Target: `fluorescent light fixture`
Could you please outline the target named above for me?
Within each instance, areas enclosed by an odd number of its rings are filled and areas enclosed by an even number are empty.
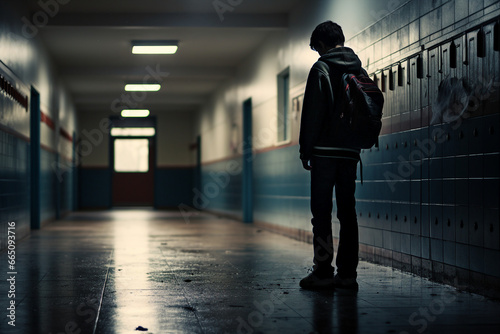
[[[158,91],[161,87],[161,85],[159,84],[126,84],[125,87],[125,91]]]
[[[151,137],[155,135],[155,128],[151,127],[147,127],[145,128],[112,128],[111,131],[111,136],[120,137]]]
[[[178,41],[157,40],[155,41],[132,41],[132,53],[135,54],[175,54],[178,48]]]
[[[121,116],[124,117],[145,117],[149,116],[150,112],[148,109],[124,109],[123,111],[122,109]]]

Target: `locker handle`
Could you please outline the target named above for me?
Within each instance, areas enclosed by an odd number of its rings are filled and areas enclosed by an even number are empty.
[[[449,58],[450,68],[456,68],[457,66],[457,47],[453,41],[452,40],[450,47]]]
[[[478,32],[477,36],[477,40],[476,44],[477,48],[477,57],[482,58],[484,58],[486,55],[486,36],[484,30],[481,28]]]
[[[494,37],[493,47],[494,51],[500,51],[500,25],[498,21],[494,26],[493,31]]]

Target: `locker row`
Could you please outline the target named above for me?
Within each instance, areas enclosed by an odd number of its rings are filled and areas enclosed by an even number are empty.
[[[437,157],[446,157],[500,152],[500,114],[494,115],[482,116],[464,120],[460,127],[455,127],[451,124],[441,124],[418,129],[383,135],[379,136],[379,145],[368,150],[363,150],[361,156],[364,164],[388,162],[413,161]]]
[[[360,243],[397,252],[450,265],[498,276],[500,273],[500,268],[498,264],[500,260],[500,251],[497,249],[485,248],[467,244],[457,243],[453,241],[443,240],[402,233],[387,231],[382,231],[364,227],[360,227]]]
[[[373,203],[361,201],[357,201],[358,222],[360,226],[380,230],[416,235],[466,244],[493,249],[500,249],[500,223],[499,210],[476,207],[454,206],[421,205],[390,203]]]
[[[500,45],[499,21],[493,21],[431,47],[415,55],[397,62],[392,65],[374,73],[372,77],[377,83],[381,90],[386,93],[386,105],[384,109],[384,117],[421,109],[426,106],[432,106],[443,97],[439,92],[446,93],[441,89],[444,83],[453,82],[458,87],[465,89],[469,98],[463,106],[470,115],[481,115],[488,109],[487,113],[495,112],[498,107],[498,93],[500,73]],[[444,109],[453,109],[459,104],[464,102],[458,94],[456,100],[447,100],[449,107]],[[443,115],[436,115],[436,109],[433,119],[438,122],[443,122]],[[444,94],[444,97],[449,99],[449,94]],[[492,101],[497,104],[487,103]],[[455,89],[454,93],[458,93]]]

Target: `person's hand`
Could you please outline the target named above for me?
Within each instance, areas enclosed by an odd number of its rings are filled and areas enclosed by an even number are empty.
[[[301,160],[302,162],[303,168],[306,170],[310,171],[312,168],[312,167],[309,160]]]

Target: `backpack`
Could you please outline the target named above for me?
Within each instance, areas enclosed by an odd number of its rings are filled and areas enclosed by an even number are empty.
[[[373,80],[364,74],[354,75],[356,74],[345,73],[341,77],[344,97],[344,102],[340,116],[341,120],[348,128],[352,132],[353,146],[362,149],[368,149],[376,145],[378,148],[378,137],[380,133],[382,124],[381,120],[384,101],[383,95],[381,91]]]

